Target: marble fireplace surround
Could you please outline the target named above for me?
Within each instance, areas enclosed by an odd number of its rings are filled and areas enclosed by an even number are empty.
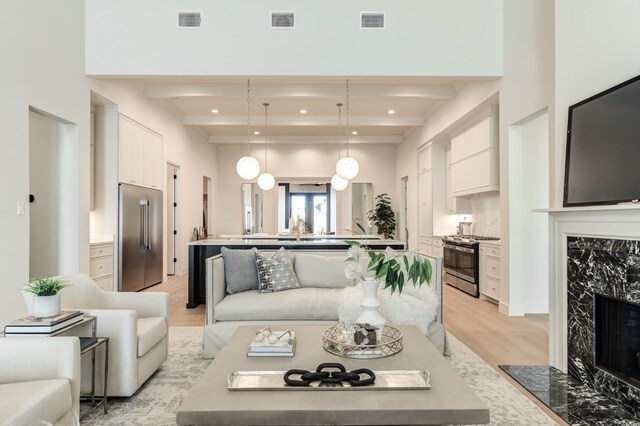
[[[588,300],[593,298],[593,281],[585,277],[597,270],[604,275],[620,276],[622,268],[603,268],[601,264],[597,266],[584,260],[588,258],[583,250],[582,264],[568,258],[569,245],[573,247],[572,256],[580,258],[581,249],[593,244],[606,246],[601,254],[607,253],[607,249],[618,250],[623,246],[640,255],[640,206],[633,205],[579,208],[569,208],[544,210],[549,214],[550,244],[550,312],[549,325],[550,353],[549,364],[565,372],[568,372],[583,381],[593,385],[606,387],[605,391],[608,395],[613,391],[621,402],[628,406],[629,397],[640,400],[640,389],[632,387],[608,374],[582,363],[576,355],[587,357],[586,352],[593,358],[590,348],[593,342],[593,328],[587,333],[588,337],[575,332],[577,324],[585,325],[586,312],[593,313],[588,306]],[[619,296],[620,291],[602,285],[597,290],[602,294]],[[617,242],[608,246],[604,240],[622,240],[627,242]],[[610,254],[600,257],[611,260]],[[638,284],[640,290],[640,278],[636,277]],[[640,297],[636,294],[630,300]],[[568,363],[570,356],[574,361]],[[635,407],[636,414],[640,407]],[[574,305],[569,307],[569,301]]]

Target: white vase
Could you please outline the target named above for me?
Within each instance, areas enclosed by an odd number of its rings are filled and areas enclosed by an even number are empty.
[[[60,308],[61,304],[60,299],[60,293],[50,296],[34,296],[32,299],[32,315],[37,318],[43,318],[55,316],[60,313]]]
[[[380,303],[377,297],[378,289],[380,282],[372,280],[365,280],[362,282],[363,294],[363,298],[360,304],[363,309],[363,311],[355,321],[359,324],[368,324],[376,328],[376,337],[378,344],[382,339],[382,334],[384,326],[386,322],[385,318],[380,314],[379,309]]]

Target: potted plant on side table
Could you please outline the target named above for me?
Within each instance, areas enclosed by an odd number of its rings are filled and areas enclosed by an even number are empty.
[[[60,314],[61,301],[59,292],[64,288],[69,286],[64,280],[56,278],[39,278],[31,281],[23,290],[26,293],[32,293],[32,316],[38,318],[43,318],[55,316]]]
[[[432,276],[432,267],[429,259],[420,259],[417,252],[405,253],[398,253],[389,248],[382,252],[375,252],[365,247],[357,241],[346,241],[350,246],[346,261],[345,274],[347,278],[362,282],[363,291],[364,295],[361,304],[363,311],[356,321],[360,324],[368,324],[376,328],[376,336],[379,343],[382,336],[382,331],[386,322],[385,318],[380,314],[378,309],[380,305],[377,295],[379,285],[382,281],[385,288],[391,288],[392,295],[397,289],[399,295],[402,291],[405,282],[410,282],[414,286],[430,285]],[[360,263],[360,259],[366,252],[369,256],[369,262],[366,268]]]

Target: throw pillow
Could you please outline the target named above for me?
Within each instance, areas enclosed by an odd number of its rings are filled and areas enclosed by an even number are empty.
[[[346,278],[345,271],[347,254],[340,256],[325,256],[316,254],[298,253],[296,256],[295,271],[302,287],[331,288],[343,288],[354,284],[354,280]],[[368,255],[364,255],[360,260],[363,270],[367,270],[368,264],[370,259]]]
[[[255,262],[257,269],[259,284],[259,291],[263,293],[270,292],[274,292],[301,287],[297,277],[294,271],[292,263],[287,253],[284,248],[280,248],[272,257],[268,257],[259,251],[255,250]]]
[[[221,251],[224,262],[224,266],[226,286],[226,290],[228,294],[233,294],[250,290],[258,290],[258,276],[256,268],[255,255],[256,248],[245,250],[232,250],[222,246]]]

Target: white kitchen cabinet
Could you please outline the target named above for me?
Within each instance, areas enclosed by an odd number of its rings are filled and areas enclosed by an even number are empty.
[[[451,194],[458,197],[478,193],[499,190],[499,164],[497,131],[498,133],[497,119],[491,114],[451,139]]]
[[[500,274],[500,247],[494,244],[485,244],[481,243],[479,247],[479,289],[480,293],[483,298],[488,298],[493,301],[500,301],[500,285],[501,281]]]
[[[432,169],[432,149],[430,145],[418,151],[418,172],[419,174]]]
[[[447,163],[447,170],[446,183],[447,199],[446,210],[448,214],[471,214],[471,201],[469,197],[455,196],[452,192],[452,178],[451,155],[451,149],[446,151]]]
[[[419,174],[419,198],[418,196],[419,204],[419,236],[430,236],[433,232],[433,220],[432,197],[432,173],[431,169]]]
[[[426,237],[422,236],[424,237],[419,237],[419,252],[422,254],[431,256],[436,257],[443,257],[443,243],[441,237]]]
[[[91,243],[89,257],[89,275],[104,291],[113,291],[113,242],[101,242],[99,243]]]
[[[143,186],[155,189],[162,189],[162,168],[163,164],[162,151],[162,138],[154,132],[145,129],[144,135],[144,139],[143,153],[144,157],[143,170]]]
[[[149,129],[123,115],[120,115],[119,124],[119,155],[118,174],[119,182],[157,189],[162,189],[163,145],[161,136]]]

